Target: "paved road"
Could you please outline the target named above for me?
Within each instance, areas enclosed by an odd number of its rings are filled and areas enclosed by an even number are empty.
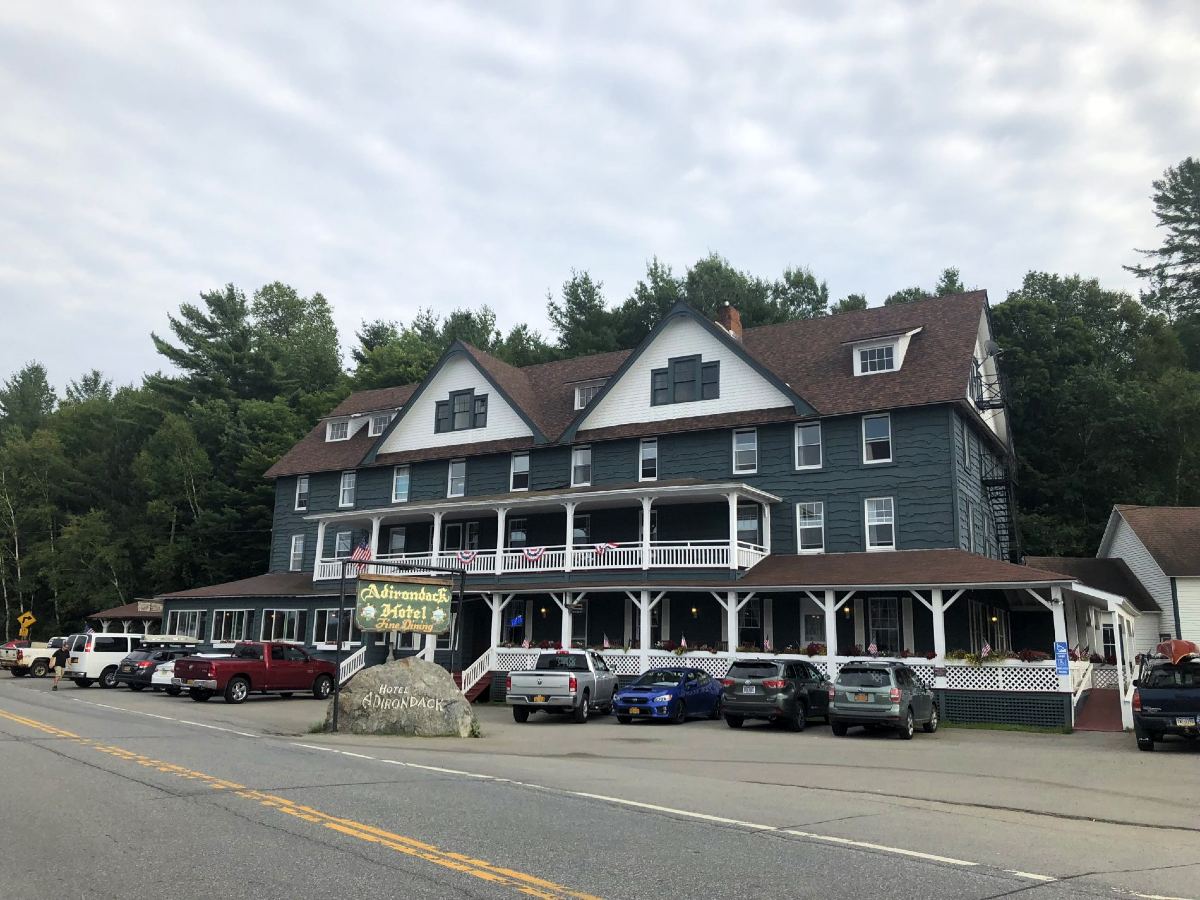
[[[1139,755],[1125,736],[1052,736],[948,730],[907,743],[873,737],[836,739],[821,726],[798,735],[754,726],[735,732],[718,723],[616,725],[610,718],[579,726],[540,717],[517,727],[503,708],[480,709],[486,737],[477,741],[423,741],[303,734],[323,713],[316,701],[255,699],[240,707],[70,686],[51,694],[46,682],[0,678],[0,791],[6,824],[0,861],[0,896],[10,896],[233,898],[596,896],[610,898],[960,897],[1199,896],[1200,892],[1199,751],[1185,747]]]

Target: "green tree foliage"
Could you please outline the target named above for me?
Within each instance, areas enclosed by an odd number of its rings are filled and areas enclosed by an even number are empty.
[[[558,335],[557,348],[563,356],[568,357],[610,351],[618,348],[616,318],[608,308],[602,292],[602,283],[594,281],[586,271],[572,271],[571,278],[563,283],[560,302],[547,297],[547,312],[552,328]]]
[[[1161,245],[1154,249],[1139,251],[1147,258],[1147,264],[1125,267],[1147,282],[1147,289],[1142,292],[1142,300],[1148,308],[1164,314],[1172,321],[1200,315],[1200,159],[1187,157],[1177,165],[1166,169],[1162,178],[1153,182],[1154,215],[1164,233]]]
[[[324,391],[335,387],[342,375],[339,340],[330,304],[319,292],[305,299],[294,288],[279,282],[275,282],[256,290],[250,307],[262,353],[271,364],[277,384],[276,389],[286,392],[305,391]]]
[[[868,304],[866,297],[862,294],[852,293],[832,304],[829,310],[831,314],[835,314],[868,309]]]
[[[959,270],[953,267],[949,267],[943,270],[933,288],[929,290],[916,286],[905,288],[895,292],[884,299],[885,306],[916,301],[931,297],[936,297],[965,292],[966,290],[961,281]]]
[[[13,429],[27,436],[46,420],[54,408],[57,398],[49,383],[45,369],[40,363],[32,362],[27,364],[0,387],[0,432]]]

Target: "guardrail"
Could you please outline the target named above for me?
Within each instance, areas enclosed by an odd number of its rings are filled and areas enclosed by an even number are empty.
[[[367,649],[366,645],[363,645],[341,661],[339,672],[339,683],[344,684],[359,671],[364,669]]]

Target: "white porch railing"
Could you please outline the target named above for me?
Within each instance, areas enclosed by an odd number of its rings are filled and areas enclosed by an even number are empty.
[[[364,668],[367,648],[364,644],[341,661],[339,672],[339,683],[344,684],[355,674],[359,671]]]
[[[727,652],[691,651],[681,654],[660,650],[647,650],[645,667],[642,661],[642,651],[635,649],[626,650],[599,650],[611,670],[618,675],[640,675],[646,668],[680,666],[698,667],[715,677],[723,677],[734,660],[752,658],[807,661],[829,677],[850,661],[862,661],[863,656],[839,656],[835,657],[745,652]],[[976,666],[950,661],[946,664],[947,687],[954,690],[1056,692],[1058,687],[1054,661],[1027,663],[1015,659]],[[496,671],[513,671],[533,667],[539,654],[552,651],[537,648],[499,647],[494,649],[495,656],[489,668]],[[896,660],[907,664],[925,684],[932,687],[935,683],[934,663],[921,656]]]
[[[416,566],[462,568],[473,574],[498,574],[555,571],[568,571],[567,561],[568,553],[564,544],[537,548],[467,551],[420,552],[377,555],[375,559],[381,562],[410,563]],[[726,540],[699,540],[695,541],[654,541],[649,544],[648,568],[728,569],[730,565],[730,543]],[[641,542],[589,544],[573,547],[570,554],[570,569],[587,571],[643,568],[644,548]],[[740,569],[750,569],[769,554],[764,546],[739,541],[734,548],[736,566]],[[337,580],[342,574],[343,558],[317,560],[314,570],[314,581]],[[373,574],[393,574],[404,569],[366,563],[346,567],[347,578],[352,578],[361,572]]]
[[[460,689],[465,694],[490,672],[495,668],[495,660],[496,648],[491,648],[486,651],[468,667],[462,671]]]

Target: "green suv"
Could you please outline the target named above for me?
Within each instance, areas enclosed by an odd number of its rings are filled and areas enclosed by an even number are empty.
[[[844,736],[850,726],[896,729],[899,739],[911,739],[918,724],[928,733],[936,732],[939,724],[939,711],[932,693],[908,666],[897,662],[855,661],[843,666],[829,689],[829,720],[834,736]]]

